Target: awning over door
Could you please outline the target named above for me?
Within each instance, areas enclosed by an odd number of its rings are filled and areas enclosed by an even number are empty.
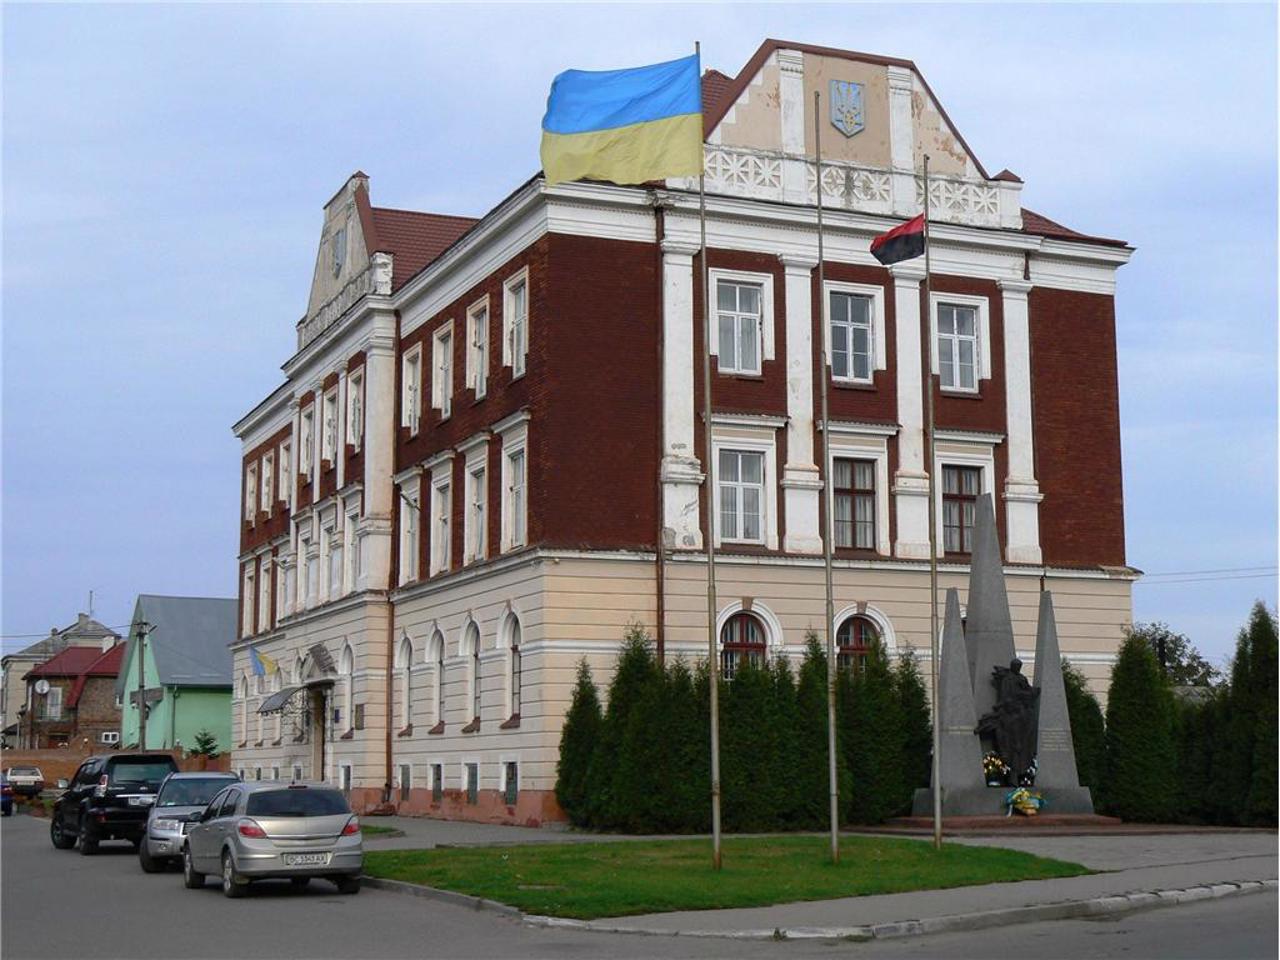
[[[263,714],[277,712],[283,709],[294,695],[306,687],[300,686],[290,686],[272,694],[263,701],[257,712]]]

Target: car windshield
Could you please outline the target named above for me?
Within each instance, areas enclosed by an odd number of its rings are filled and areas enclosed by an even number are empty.
[[[25,766],[17,766],[10,769],[10,775],[21,776],[38,776],[40,772],[37,767]]]
[[[165,777],[174,772],[175,767],[172,762],[156,761],[123,761],[112,765],[110,775],[110,782],[114,784],[127,783],[136,783],[159,784]]]
[[[318,789],[284,789],[252,793],[249,797],[245,815],[268,817],[306,817],[338,815],[351,812],[343,795],[336,790]]]
[[[162,807],[193,806],[203,806],[208,804],[217,792],[230,782],[228,778],[186,778],[168,781],[157,799],[157,806]]]

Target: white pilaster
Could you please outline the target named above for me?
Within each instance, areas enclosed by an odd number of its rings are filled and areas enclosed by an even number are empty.
[[[364,382],[366,423],[363,443],[364,465],[363,490],[364,512],[357,533],[360,567],[357,589],[385,589],[389,586],[392,537],[392,498],[394,494],[390,479],[394,471],[394,454],[398,422],[395,392],[396,355],[394,314],[389,311],[376,313],[372,319],[372,331],[363,345],[366,356]]]
[[[345,368],[339,371],[338,387],[336,396],[335,425],[335,447],[334,454],[336,461],[336,489],[341,490],[345,484],[346,411],[347,372]],[[339,515],[339,523],[343,519]]]
[[[889,115],[892,176],[892,209],[896,215],[912,217],[918,214],[914,174],[914,124],[912,106],[912,72],[909,68],[890,65],[887,69],[889,93]]]
[[[1007,558],[1009,562],[1038,564],[1042,562],[1038,525],[1038,504],[1042,499],[1034,473],[1034,450],[1031,388],[1028,295],[1032,283],[1024,280],[999,280],[1003,301],[1008,457],[1008,471],[1004,491],[1007,525]]]
[[[291,513],[297,509],[297,489],[300,463],[301,411],[299,400],[296,395],[289,401],[290,418],[292,426],[289,448],[289,468],[290,484],[285,498]]]
[[[821,476],[814,457],[814,387],[813,372],[814,350],[812,331],[812,273],[817,261],[811,257],[784,254],[780,256],[785,274],[787,389],[787,461],[783,469],[781,484],[786,508],[786,529],[784,533],[784,550],[793,553],[820,554],[822,550],[819,515]]]
[[[674,549],[702,549],[702,539],[699,515],[699,488],[703,479],[701,465],[695,454],[694,371],[695,354],[693,306],[693,256],[698,247],[687,243],[664,239],[663,244],[663,456],[661,466],[663,490],[663,534],[666,545]]]
[[[897,524],[897,539],[893,550],[898,557],[929,558],[928,506],[928,475],[925,469],[921,324],[921,282],[924,276],[923,264],[909,261],[889,267],[894,280],[897,369],[897,394],[898,416],[901,429],[898,435],[898,464],[893,487]]]
[[[777,50],[776,55],[780,77],[780,114],[782,150],[785,156],[782,162],[783,172],[783,196],[787,202],[810,203],[807,181],[807,162],[805,146],[806,112],[803,78],[803,53],[793,50]]]

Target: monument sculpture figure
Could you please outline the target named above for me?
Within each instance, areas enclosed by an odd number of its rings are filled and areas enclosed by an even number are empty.
[[[981,717],[974,732],[981,737],[990,739],[993,748],[1008,767],[1008,782],[1015,787],[1031,768],[1036,749],[1036,709],[1040,693],[1021,673],[1022,662],[1015,657],[1007,668],[999,666],[994,667],[991,682],[996,689],[996,702],[993,710]]]

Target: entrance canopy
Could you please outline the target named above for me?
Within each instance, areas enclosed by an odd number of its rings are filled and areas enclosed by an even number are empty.
[[[302,686],[290,686],[272,694],[263,701],[257,712],[263,714],[281,711],[292,697],[301,690],[306,688]]]

